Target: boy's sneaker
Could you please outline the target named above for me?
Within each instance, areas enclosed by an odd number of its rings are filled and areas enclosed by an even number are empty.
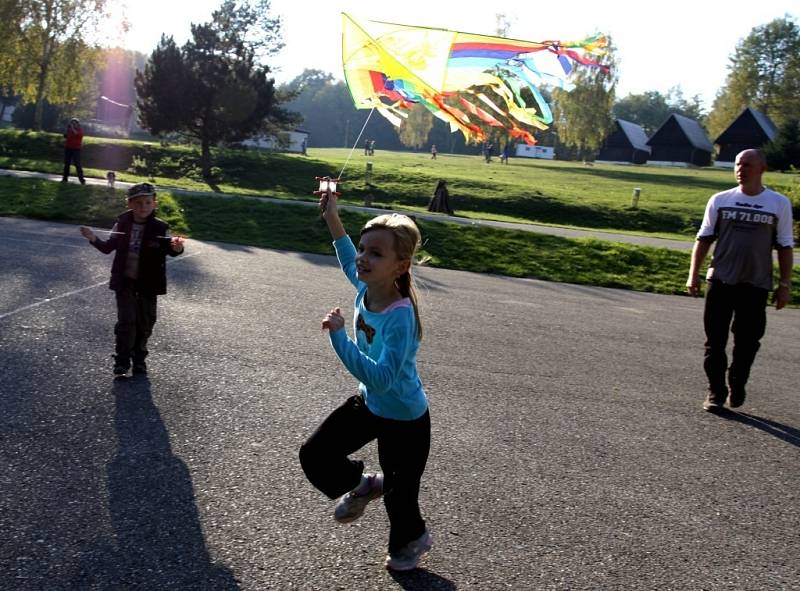
[[[744,386],[732,386],[730,387],[730,391],[728,399],[729,404],[731,408],[736,408],[742,406],[745,400],[746,396],[746,391]]]
[[[385,563],[386,568],[398,571],[404,571],[411,570],[417,567],[419,562],[423,555],[431,549],[433,541],[430,532],[426,529],[421,537],[411,542],[396,552],[388,554]]]
[[[113,372],[115,377],[122,377],[126,376],[128,371],[128,367],[125,366],[120,364],[115,364],[114,367]]]
[[[134,363],[132,370],[133,375],[147,375],[147,365],[143,362],[138,363]]]
[[[334,510],[334,517],[337,522],[344,523],[350,523],[360,518],[369,502],[383,495],[383,474],[364,474],[361,482],[358,487],[342,496],[338,501]]]
[[[724,407],[725,398],[717,395],[711,392],[709,392],[703,404],[703,409],[708,412],[715,413],[722,411]]]

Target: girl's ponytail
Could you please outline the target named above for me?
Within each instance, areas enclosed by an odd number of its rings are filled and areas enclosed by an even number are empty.
[[[422,326],[418,306],[418,294],[413,279],[409,270],[398,278],[396,282],[398,289],[403,297],[408,297],[412,304],[416,321],[417,339],[422,340]]]

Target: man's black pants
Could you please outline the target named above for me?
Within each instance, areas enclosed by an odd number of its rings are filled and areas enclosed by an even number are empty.
[[[705,301],[704,324],[706,339],[705,345],[704,368],[709,381],[709,388],[712,393],[722,399],[727,392],[726,379],[726,369],[728,369],[728,383],[733,387],[744,387],[749,377],[750,371],[766,327],[766,306],[768,290],[747,284],[728,285],[712,279],[708,285]],[[730,368],[727,367],[726,347],[729,330],[733,333],[734,343]]]
[[[115,326],[116,344],[116,363],[126,368],[130,366],[131,358],[134,365],[143,364],[148,354],[147,343],[157,319],[157,295],[141,292],[134,282],[130,282],[115,292],[117,305],[117,322]]]
[[[379,459],[384,476],[384,503],[390,523],[389,552],[394,552],[423,535],[426,525],[421,515],[418,500],[421,478],[425,468],[430,448],[430,416],[428,411],[421,417],[412,421],[393,420],[379,417],[370,412],[361,396],[353,396],[328,416],[300,449],[300,462],[307,477],[312,484],[332,500],[358,487],[364,467],[363,462],[352,460],[347,456],[377,438]]]
[[[82,183],[84,180],[84,175],[81,162],[81,149],[74,149],[66,148],[64,152],[64,167],[62,177],[62,179],[66,181],[68,179],[70,171],[70,164],[74,162],[78,178]]]

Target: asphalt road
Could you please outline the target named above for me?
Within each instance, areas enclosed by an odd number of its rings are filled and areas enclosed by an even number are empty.
[[[159,319],[151,342],[150,379],[112,380],[114,302],[106,283],[111,260],[85,244],[76,227],[0,217],[0,589],[301,590],[791,590],[800,589],[800,406],[800,310],[772,310],[743,411],[716,417],[703,412],[701,300],[419,268],[426,336],[418,360],[431,401],[433,447],[420,498],[435,544],[419,571],[395,576],[382,569],[388,524],[381,503],[371,505],[361,521],[345,526],[332,521],[332,503],[307,484],[297,461],[297,448],[323,417],[357,387],[338,362],[318,324],[329,307],[352,309],[352,291],[332,258],[188,240],[187,254],[169,263],[170,294],[159,299]],[[373,445],[362,454],[370,467],[378,466]]]

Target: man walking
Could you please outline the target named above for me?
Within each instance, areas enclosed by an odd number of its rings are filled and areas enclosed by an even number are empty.
[[[772,247],[777,248],[780,279],[773,298],[778,311],[789,302],[793,259],[792,208],[788,198],[763,186],[762,177],[767,167],[765,157],[760,150],[749,149],[738,154],[735,163],[736,188],[713,195],[708,202],[692,254],[687,289],[694,297],[700,293],[700,269],[712,243],[717,242],[707,275],[708,282],[704,312],[705,344],[704,367],[710,389],[702,408],[710,412],[718,412],[727,400],[731,408],[742,406],[746,396],[745,387],[766,326],[766,309],[767,297],[773,286]],[[734,342],[731,365],[727,367],[726,347],[729,330],[733,333]]]

